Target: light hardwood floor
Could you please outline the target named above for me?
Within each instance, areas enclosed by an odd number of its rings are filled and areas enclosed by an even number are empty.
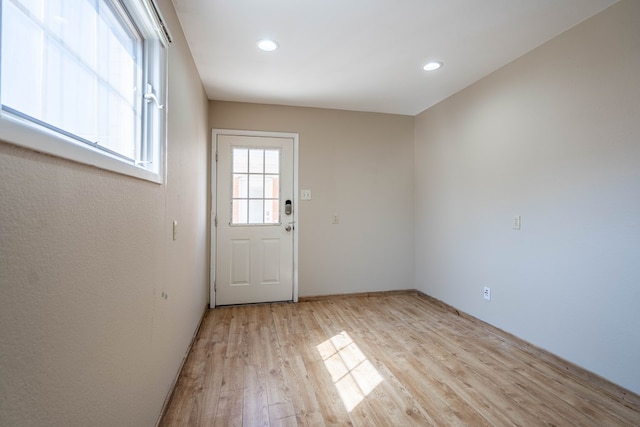
[[[372,426],[512,426],[554,425],[559,426],[640,426],[640,398],[488,325],[420,294],[408,292],[303,302],[219,308],[208,310],[160,426],[311,426],[334,425]]]

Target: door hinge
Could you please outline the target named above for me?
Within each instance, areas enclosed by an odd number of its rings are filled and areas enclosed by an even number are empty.
[[[214,226],[217,227],[218,223],[217,218],[217,214],[214,218]]]
[[[216,152],[215,155],[215,160],[217,163],[218,159],[218,152]]]

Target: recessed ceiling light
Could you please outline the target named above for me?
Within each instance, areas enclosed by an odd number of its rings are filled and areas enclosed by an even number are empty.
[[[277,42],[273,40],[267,39],[262,39],[257,42],[257,45],[259,49],[263,51],[270,52],[276,50],[279,46]]]
[[[442,67],[443,65],[443,63],[439,61],[431,61],[429,62],[423,66],[423,70],[428,71],[434,71]]]

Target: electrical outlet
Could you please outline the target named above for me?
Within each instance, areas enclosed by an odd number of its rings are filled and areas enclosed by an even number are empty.
[[[521,217],[520,215],[516,215],[513,217],[512,228],[512,229],[516,230],[520,230],[521,228]]]
[[[489,287],[484,287],[483,295],[485,299],[490,301],[491,299],[491,291]]]
[[[339,222],[339,216],[336,214],[335,213],[332,217],[332,224],[339,224],[340,220]]]

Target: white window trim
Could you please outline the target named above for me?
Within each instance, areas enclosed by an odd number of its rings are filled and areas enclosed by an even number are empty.
[[[3,112],[0,118],[0,139],[6,142],[43,153],[84,164],[157,183],[163,183],[165,148],[163,150],[160,172],[158,173],[130,164],[102,150],[94,149],[88,145],[77,142],[70,138],[65,138],[43,128],[37,128]]]
[[[160,150],[159,159],[160,164],[157,172],[126,162],[114,155],[102,150],[87,145],[49,129],[34,125],[28,121],[0,109],[0,140],[18,146],[105,170],[161,184],[166,181],[167,158],[168,62],[168,50],[163,64],[163,94],[162,101],[164,108],[162,112],[164,116],[161,140],[157,148]],[[166,50],[172,41],[171,36],[159,10],[152,0],[121,0],[127,8],[136,8],[139,12],[143,7],[154,24],[156,34]]]

